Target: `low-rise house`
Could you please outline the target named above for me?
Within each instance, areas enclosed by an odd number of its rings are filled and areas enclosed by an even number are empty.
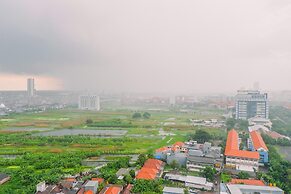
[[[132,184],[128,184],[125,189],[124,188],[123,194],[130,194],[133,187],[133,185]]]
[[[251,193],[268,194],[284,194],[284,191],[281,189],[277,187],[265,186],[246,185],[244,185],[246,184],[227,184],[227,193],[230,194],[244,194],[248,193],[253,194]]]
[[[122,178],[123,180],[124,176],[129,174],[130,169],[128,168],[120,168],[117,172],[116,174],[117,178],[121,180]]]
[[[1,185],[10,180],[10,176],[6,174],[2,173],[0,173],[0,185]]]
[[[163,192],[163,194],[184,194],[184,189],[183,188],[169,187],[164,187]]]
[[[157,149],[155,152],[154,157],[157,159],[164,160],[166,160],[167,156],[167,154],[171,153],[172,151],[170,147],[164,147]]]
[[[193,176],[187,176],[172,174],[166,174],[164,178],[168,180],[170,180],[184,183],[186,187],[193,188],[193,189],[197,189],[212,190],[214,185],[213,184],[213,183],[207,181],[206,178]]]
[[[97,177],[95,178],[90,179],[93,181],[97,181],[98,182],[98,186],[99,185],[104,182],[104,179],[102,178]]]
[[[91,181],[93,180],[86,182],[84,185],[85,192],[88,191],[92,191],[94,194],[97,193],[98,187],[98,181]]]
[[[108,186],[101,190],[99,194],[120,194],[122,192],[123,188],[121,185],[108,185]]]
[[[223,157],[221,153],[221,147],[211,146],[211,143],[207,142],[203,144],[199,144],[195,141],[194,141],[187,143],[188,147],[187,146],[188,152],[187,163],[186,165],[188,170],[193,171],[199,171],[207,166],[211,166],[219,170],[221,169],[223,161]]]
[[[165,163],[159,160],[155,159],[148,159],[144,164],[140,171],[137,173],[136,178],[137,179],[143,179],[152,180],[157,178],[161,176]]]
[[[174,162],[180,167],[185,167],[186,165],[187,159],[187,155],[188,154],[179,152],[177,153],[172,153],[168,155],[167,156],[167,160],[166,158],[167,164],[171,164],[170,165],[174,163]]]

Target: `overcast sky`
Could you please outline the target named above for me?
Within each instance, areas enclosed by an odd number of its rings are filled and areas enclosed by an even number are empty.
[[[287,0],[221,0],[217,1],[187,0],[102,0],[0,0],[0,89],[25,89],[25,77],[32,76],[41,81],[40,89],[75,89],[115,91],[158,92],[223,92],[234,91],[242,87],[250,88],[254,82],[260,82],[261,89],[270,90],[291,89],[291,1]]]

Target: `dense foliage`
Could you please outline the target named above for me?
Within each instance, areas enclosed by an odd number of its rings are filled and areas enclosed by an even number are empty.
[[[202,130],[198,130],[194,133],[196,134],[191,134],[189,135],[189,139],[191,139],[197,141],[199,143],[204,143],[210,141],[212,138],[210,134],[206,131]]]
[[[200,172],[203,177],[204,177],[209,181],[213,182],[215,178],[215,175],[217,172],[215,168],[208,166],[206,167],[205,168],[200,171],[202,172]]]
[[[256,178],[263,178],[267,183],[274,184],[282,189],[287,193],[291,193],[291,163],[281,158],[281,156],[279,155],[274,147],[270,145],[268,145],[270,162],[269,171],[267,174],[258,173],[258,177]]]
[[[35,192],[35,188],[36,184],[42,181],[46,181],[48,183],[57,183],[61,177],[65,174],[75,174],[82,171],[81,161],[91,154],[79,153],[51,154],[46,153],[40,154],[25,154],[21,157],[14,160],[4,159],[0,159],[0,171],[5,172],[11,176],[11,180],[7,183],[0,187],[0,193],[26,193],[30,194]],[[7,167],[14,167],[12,168],[5,168]]]
[[[140,179],[135,181],[134,186],[132,190],[132,192],[137,193],[162,193],[163,185],[162,187],[163,181],[162,179],[154,180],[144,180]]]

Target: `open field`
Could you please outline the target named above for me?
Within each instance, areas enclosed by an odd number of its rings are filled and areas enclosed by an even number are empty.
[[[213,136],[224,137],[226,134],[224,129],[201,127],[193,127],[190,122],[190,119],[201,119],[220,118],[220,112],[203,110],[201,113],[195,112],[184,112],[165,110],[147,110],[139,108],[135,109],[106,110],[98,112],[71,110],[64,110],[35,113],[14,114],[7,117],[0,118],[0,172],[4,172],[11,175],[13,179],[0,188],[0,192],[8,193],[12,190],[24,193],[30,193],[28,191],[34,190],[36,182],[25,182],[25,179],[17,178],[24,175],[33,180],[38,176],[38,180],[45,180],[49,182],[57,182],[59,178],[65,174],[74,174],[93,167],[83,166],[83,161],[89,158],[99,158],[106,154],[108,160],[113,160],[128,155],[138,155],[142,153],[153,153],[155,149],[159,148],[166,145],[171,145],[178,141],[184,141],[188,139],[188,134],[193,133],[199,129],[207,131]],[[132,114],[137,111],[141,113],[148,112],[152,115],[147,119],[143,118],[133,119]],[[32,185],[31,189],[22,185]]]

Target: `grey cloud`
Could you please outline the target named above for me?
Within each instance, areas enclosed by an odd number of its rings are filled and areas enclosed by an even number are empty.
[[[286,72],[290,71],[291,35],[291,4],[287,1],[264,0],[254,1],[233,1],[229,0],[215,1],[204,1],[140,0],[77,1],[67,0],[62,1],[52,0],[43,1],[31,0],[27,1],[5,0],[0,2],[0,72],[46,74],[63,79],[67,88],[80,89],[145,91],[176,91],[180,92],[211,91],[226,91],[235,90],[243,86],[250,86],[253,82],[258,81],[267,89],[289,89],[286,80],[291,81],[290,77]]]

